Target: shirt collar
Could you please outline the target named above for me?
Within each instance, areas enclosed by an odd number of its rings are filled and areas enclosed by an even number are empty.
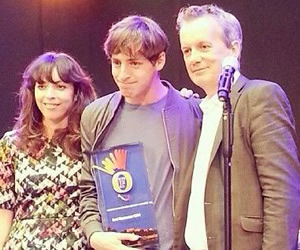
[[[207,96],[203,99],[202,100],[200,104],[200,107],[203,112],[206,112],[204,111],[215,106],[218,107],[222,107],[223,105],[224,104],[220,101],[218,99],[217,93],[212,96],[213,97],[208,98]]]
[[[240,70],[236,70],[234,74],[233,78],[232,87],[237,81],[237,80],[241,74],[239,71]]]
[[[223,102],[219,101],[217,93],[215,93],[212,97],[208,98],[207,96],[203,99],[202,100],[200,104],[200,107],[203,112],[208,109],[214,106],[218,107],[222,107],[223,106]],[[236,70],[234,74],[233,78],[232,87],[237,81],[237,80],[241,74],[239,71],[240,70]]]

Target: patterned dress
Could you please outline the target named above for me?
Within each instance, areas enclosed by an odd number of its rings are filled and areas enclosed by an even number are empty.
[[[12,138],[13,132],[8,132],[0,141],[0,208],[14,211],[14,218],[10,233],[3,249],[12,249],[16,250],[21,249],[61,249],[65,250],[72,249],[85,249],[86,242],[80,229],[79,216],[79,199],[80,194],[78,182],[80,177],[80,170],[83,162],[70,159],[59,147],[47,142],[44,155],[41,159],[37,160],[18,150],[12,142]]]

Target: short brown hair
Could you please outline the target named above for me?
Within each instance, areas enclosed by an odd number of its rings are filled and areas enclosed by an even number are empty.
[[[105,42],[104,43],[104,50],[107,57],[110,58],[112,54],[117,54],[121,52],[131,56],[137,53],[140,53],[152,62],[156,61],[161,52],[167,52],[169,44],[168,39],[166,35],[159,25],[153,20],[148,17],[142,16],[135,15],[126,17],[120,21],[112,25],[109,31]]]

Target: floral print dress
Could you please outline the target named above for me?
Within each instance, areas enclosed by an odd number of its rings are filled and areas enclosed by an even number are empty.
[[[79,220],[79,206],[80,192],[78,184],[82,165],[81,161],[73,160],[66,155],[60,147],[52,145],[49,141],[46,144],[44,155],[38,160],[34,159],[18,149],[12,142],[13,132],[8,132],[0,141],[0,208],[10,210],[14,212],[14,218],[10,233],[3,249],[12,249],[16,250],[21,249],[86,249],[86,243],[81,230]]]

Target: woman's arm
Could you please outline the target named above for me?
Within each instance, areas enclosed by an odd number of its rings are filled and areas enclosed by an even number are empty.
[[[1,220],[0,227],[0,250],[2,250],[3,247],[11,228],[12,222],[14,215],[14,214],[12,211],[4,209],[0,209],[0,222]]]

